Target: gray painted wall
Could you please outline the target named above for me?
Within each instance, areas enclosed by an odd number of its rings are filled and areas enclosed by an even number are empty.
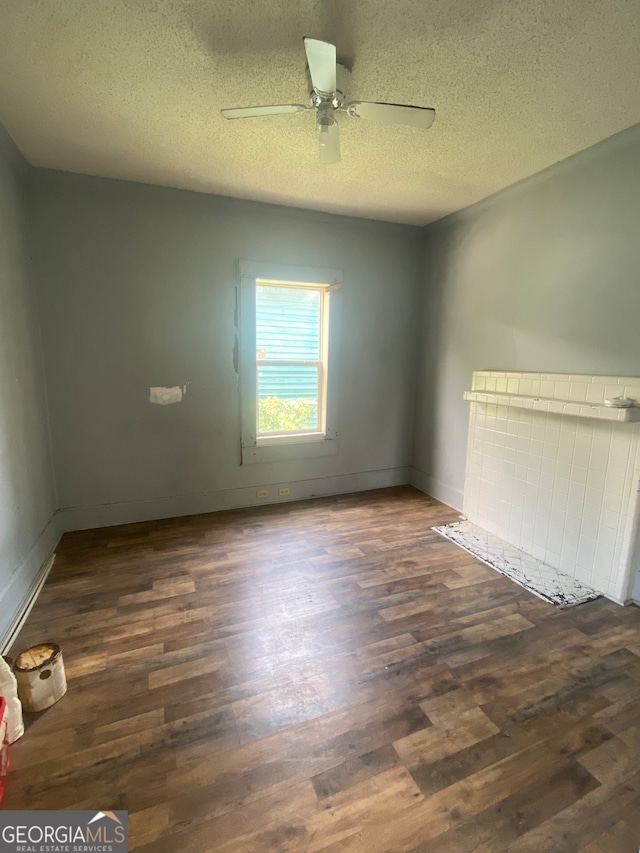
[[[472,370],[481,368],[629,375],[640,375],[640,126],[636,126],[538,175],[425,230],[425,287],[421,329],[422,344],[413,459],[415,484],[459,508],[462,502],[469,409],[461,396],[470,386]]]
[[[30,179],[29,205],[34,241],[58,492],[65,527],[84,526],[199,511],[254,502],[257,485],[292,484],[291,497],[406,482],[411,459],[417,331],[415,309],[422,271],[422,233],[419,229],[251,203],[167,189],[35,170]],[[334,457],[239,466],[239,404],[233,360],[236,259],[340,268],[344,269],[338,427],[339,453]],[[189,385],[182,404],[155,407],[148,402],[149,386]]]
[[[29,265],[23,213],[23,163],[4,137],[0,151],[0,324],[0,614],[15,611],[55,543],[57,524],[49,523],[57,504],[62,527],[74,528],[217,509],[256,502],[256,487],[290,485],[292,498],[405,482],[411,465],[415,484],[453,505],[462,505],[468,413],[462,397],[475,368],[640,374],[637,321],[640,316],[640,131],[637,127],[425,230],[74,175],[28,170],[26,205],[32,260]],[[342,268],[344,273],[339,399],[339,452],[336,456],[239,466],[239,405],[233,359],[236,263],[238,259]],[[29,279],[37,285],[58,496],[57,502],[51,471],[39,333]],[[186,384],[185,401],[165,408],[148,404],[149,386]]]
[[[24,208],[23,175],[27,167],[0,126],[0,641],[33,584],[42,565],[55,545],[58,534],[50,522],[56,508],[49,444],[42,365],[42,352],[34,297],[30,285],[27,235]]]

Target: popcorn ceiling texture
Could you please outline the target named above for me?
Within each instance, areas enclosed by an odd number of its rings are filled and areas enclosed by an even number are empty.
[[[26,158],[38,166],[421,225],[468,205],[640,121],[637,79],[640,25],[636,0],[434,0],[347,2],[313,0],[254,2],[75,0],[54,4],[29,0],[0,0],[0,118]],[[434,106],[438,113],[431,131],[377,126],[341,116],[342,163],[321,167],[317,159],[313,113],[229,122],[220,117],[220,107],[307,101],[303,39],[307,35],[335,42],[339,58],[353,70],[350,98]]]

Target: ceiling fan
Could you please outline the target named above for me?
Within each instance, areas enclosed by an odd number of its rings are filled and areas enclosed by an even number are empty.
[[[430,108],[394,104],[356,101],[345,103],[345,95],[350,78],[350,71],[336,61],[336,47],[329,43],[311,38],[303,38],[308,64],[307,73],[310,91],[310,105],[292,104],[224,109],[220,111],[226,119],[237,119],[282,114],[292,114],[315,109],[320,161],[327,164],[340,161],[339,130],[336,115],[339,110],[352,118],[373,121],[384,124],[406,125],[425,130],[431,126],[435,117],[435,110]]]

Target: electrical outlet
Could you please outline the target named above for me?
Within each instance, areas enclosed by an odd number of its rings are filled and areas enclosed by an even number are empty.
[[[258,489],[256,493],[256,497],[259,498],[267,498],[269,495],[269,490],[267,489]]]
[[[278,491],[279,496],[286,496],[290,495],[290,489],[287,487],[282,487],[284,488],[279,488]]]

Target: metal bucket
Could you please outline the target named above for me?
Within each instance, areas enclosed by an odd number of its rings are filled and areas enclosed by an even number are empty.
[[[54,643],[44,643],[26,650],[17,657],[14,666],[18,689],[18,695],[26,712],[39,712],[55,704],[66,692],[67,686],[62,654],[59,646]]]

